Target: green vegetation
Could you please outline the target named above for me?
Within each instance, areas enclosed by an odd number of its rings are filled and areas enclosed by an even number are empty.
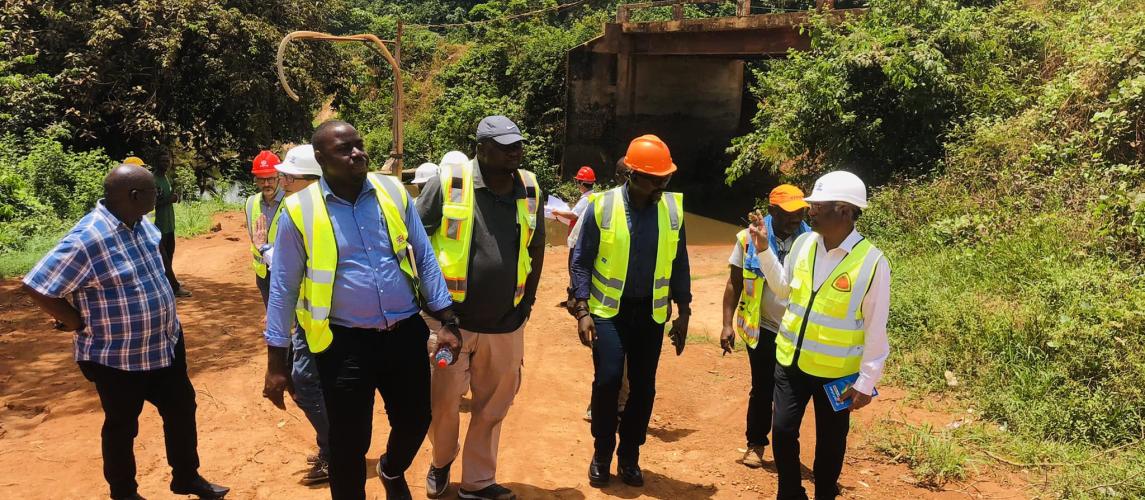
[[[757,67],[755,91],[760,100],[756,131],[735,141],[736,162],[728,169],[733,179],[753,169],[773,169],[806,186],[822,171],[841,167],[856,170],[879,187],[859,227],[888,253],[893,270],[890,381],[927,393],[943,393],[962,399],[1008,431],[987,449],[1054,471],[1053,490],[1064,496],[1140,495],[1145,488],[1145,454],[1141,441],[1145,425],[1145,269],[1145,2],[1134,0],[1043,2],[1024,1],[968,2],[875,0],[868,16],[833,27],[821,19],[813,29],[813,50]],[[891,432],[882,445],[889,455],[912,462],[923,482],[937,483],[959,477],[970,457],[986,446],[967,446],[960,434],[920,428]],[[1108,449],[1099,461],[1077,459]],[[958,384],[946,382],[948,370]]]
[[[915,426],[905,425],[897,427],[883,421],[872,433],[875,449],[889,456],[893,461],[909,464],[920,484],[929,487],[940,487],[948,482],[964,479],[967,475],[970,458],[965,449],[954,442],[948,430],[936,435],[930,425]]]
[[[927,485],[958,480],[979,464],[1048,469],[1046,488],[1065,497],[1145,496],[1145,282],[1145,0],[871,0],[869,14],[835,25],[818,16],[810,26],[812,50],[752,64],[752,89],[759,103],[752,132],[733,141],[730,181],[762,168],[804,186],[825,170],[843,167],[859,172],[875,188],[860,228],[889,254],[894,274],[889,382],[965,402],[982,419],[954,430],[906,427],[880,431],[878,448],[910,464]],[[158,145],[175,148],[177,186],[189,203],[179,207],[180,234],[204,232],[218,203],[192,201],[206,175],[239,180],[256,150],[306,140],[315,114],[327,99],[336,115],[358,125],[378,166],[391,148],[392,74],[364,47],[299,42],[286,55],[289,79],[304,101],[291,103],[277,87],[273,66],[275,44],[285,32],[299,28],[394,37],[402,19],[406,165],[411,167],[457,148],[471,154],[473,129],[479,117],[497,112],[515,118],[529,138],[524,161],[549,192],[574,193],[557,175],[564,126],[565,52],[599,34],[619,1],[594,1],[502,22],[503,16],[558,6],[558,0],[455,0],[212,2],[197,0],[81,2],[15,0],[0,7],[0,163],[0,275],[16,274],[30,265],[95,201],[103,171],[127,153],[149,154]],[[688,18],[728,14],[728,6],[687,6]],[[668,8],[636,13],[638,21],[664,18]]]

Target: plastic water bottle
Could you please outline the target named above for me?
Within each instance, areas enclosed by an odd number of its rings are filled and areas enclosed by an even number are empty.
[[[435,356],[435,360],[437,367],[442,368],[446,367],[448,365],[452,364],[454,357],[452,353],[452,350],[446,347],[444,347],[437,351]]]

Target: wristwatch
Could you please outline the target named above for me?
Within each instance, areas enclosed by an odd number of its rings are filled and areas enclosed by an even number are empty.
[[[442,321],[442,326],[450,328],[455,330],[459,330],[460,324],[459,318],[456,315],[446,320]]]

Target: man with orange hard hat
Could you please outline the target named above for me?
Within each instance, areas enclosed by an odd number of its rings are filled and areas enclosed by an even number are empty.
[[[265,246],[274,241],[277,231],[277,223],[284,193],[279,189],[278,173],[275,167],[281,161],[273,152],[263,150],[253,160],[251,173],[254,177],[255,185],[259,192],[248,197],[245,203],[245,211],[248,234],[251,242],[252,268],[256,276],[256,281],[265,309],[269,294],[268,263],[264,256]],[[266,242],[259,242],[257,236],[259,229],[267,226],[269,220]]]
[[[737,335],[748,349],[751,384],[746,415],[746,448],[740,461],[745,466],[756,468],[764,466],[764,449],[769,443],[767,436],[771,429],[774,382],[776,338],[780,322],[787,306],[787,300],[779,297],[767,287],[757,256],[762,250],[755,248],[748,230],[744,229],[736,235],[736,242],[729,260],[729,274],[723,297],[723,326],[720,341],[725,354],[732,352]],[[799,236],[811,230],[804,221],[808,208],[802,190],[790,184],[783,184],[774,188],[769,195],[768,215],[761,220],[770,229],[767,244],[782,262]]]
[[[690,315],[690,274],[684,229],[683,194],[665,191],[676,168],[667,145],[655,135],[644,135],[630,142],[624,162],[631,172],[625,184],[594,196],[585,215],[571,264],[578,333],[583,344],[592,348],[595,372],[592,390],[592,432],[595,450],[589,467],[589,484],[600,488],[609,484],[612,454],[618,457],[618,477],[629,486],[643,486],[644,479],[638,463],[640,446],[644,444],[655,395],[655,377],[666,324],[671,315],[671,303],[675,303],[680,314],[668,332],[678,356],[683,351]],[[630,391],[623,413],[618,411],[618,394],[626,364]]]

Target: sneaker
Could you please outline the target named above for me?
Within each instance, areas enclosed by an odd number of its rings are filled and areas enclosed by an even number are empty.
[[[302,484],[307,485],[311,485],[329,481],[329,464],[325,459],[319,458],[313,463],[311,468],[302,479]]]
[[[765,447],[764,445],[750,445],[745,449],[739,449],[744,454],[738,462],[750,468],[759,468],[765,465],[764,453]]]
[[[588,422],[592,422],[592,414],[591,405],[586,411],[585,415],[584,415],[583,419]]]
[[[494,483],[480,490],[474,491],[470,491],[460,488],[458,497],[462,499],[475,500],[515,500],[516,496],[512,491],[498,484]]]
[[[376,464],[376,472],[383,485],[386,495],[386,500],[412,500],[412,496],[407,483],[403,475],[389,480],[382,472],[384,457]]]
[[[175,297],[180,298],[184,298],[191,297],[192,293],[188,290],[184,288],[180,288],[180,289],[175,291],[174,293]]]
[[[441,468],[434,467],[431,463],[426,479],[426,496],[432,499],[440,497],[447,491],[450,484],[450,469],[452,462]]]

